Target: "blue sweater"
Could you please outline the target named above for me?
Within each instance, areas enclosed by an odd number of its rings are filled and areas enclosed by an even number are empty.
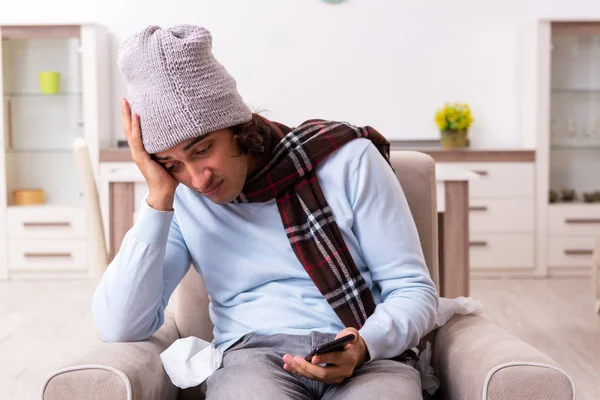
[[[160,212],[151,208],[143,201],[135,224],[125,237],[119,252],[106,271],[93,296],[93,315],[101,338],[106,341],[137,341],[146,339],[163,324],[165,308],[172,293],[191,265],[201,274],[210,297],[210,316],[214,326],[214,343],[223,350],[250,331],[266,335],[275,333],[306,334],[313,330],[335,333],[345,328],[300,264],[287,239],[275,200],[261,203],[218,205],[180,184],[176,192],[173,212]],[[320,164],[316,171],[322,189],[352,256],[373,294],[377,308],[359,331],[366,343],[371,359],[389,358],[417,345],[419,339],[433,328],[438,302],[437,294],[426,267],[416,228],[401,187],[392,170],[368,139],[356,139],[335,152]]]

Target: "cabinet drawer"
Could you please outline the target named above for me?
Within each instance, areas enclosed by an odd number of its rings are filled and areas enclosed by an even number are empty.
[[[595,244],[596,236],[567,237],[563,236],[550,236],[548,242],[548,265],[551,267],[591,267],[593,260],[593,251]]]
[[[469,163],[450,163],[453,165],[470,170],[480,175],[480,179],[469,182],[469,193],[471,198],[475,197],[490,198],[512,198],[516,197],[527,198],[532,198],[534,194],[535,181],[534,178],[534,163],[526,162],[473,162]]]
[[[481,268],[533,268],[534,264],[534,234],[471,234],[469,242],[470,251],[469,255],[470,259],[470,267],[474,269]]]
[[[534,230],[534,203],[533,199],[500,200],[482,199],[475,199],[471,198],[469,208],[469,226],[470,232],[492,233],[513,232],[532,233]]]
[[[8,257],[10,269],[19,270],[83,270],[87,269],[87,240],[53,240],[31,239],[13,239],[9,241]]]
[[[548,228],[551,235],[568,235],[593,236],[600,233],[600,205],[594,204],[553,204],[549,206],[548,217]]]
[[[83,209],[48,207],[9,207],[7,213],[8,234],[9,238],[27,238],[31,239],[42,238],[54,239],[73,238],[86,238],[85,219],[85,215]]]

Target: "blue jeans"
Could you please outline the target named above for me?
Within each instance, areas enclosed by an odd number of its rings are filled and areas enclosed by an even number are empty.
[[[380,399],[409,400],[422,399],[420,377],[419,372],[409,363],[404,363],[388,360],[377,360],[364,364],[354,371],[353,376],[338,384],[326,384],[289,373],[284,370],[282,356],[287,353],[295,356],[308,354],[313,347],[327,342],[335,338],[335,334],[312,332],[311,335],[302,336],[281,334],[269,336],[249,334],[225,351],[221,368],[213,373],[201,386],[207,400],[230,399],[291,399],[306,400],[321,399],[325,400],[340,399],[348,400],[357,399]]]

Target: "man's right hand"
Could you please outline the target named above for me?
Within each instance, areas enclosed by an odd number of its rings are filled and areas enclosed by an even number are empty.
[[[145,151],[142,140],[139,115],[131,113],[131,109],[127,100],[123,98],[121,102],[122,125],[132,156],[133,160],[143,175],[149,188],[149,194],[147,200],[148,205],[153,208],[160,211],[169,211],[173,209],[174,195],[178,182],[166,169],[157,162]]]

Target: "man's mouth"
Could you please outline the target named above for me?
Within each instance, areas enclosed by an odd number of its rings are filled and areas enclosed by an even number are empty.
[[[220,188],[223,181],[221,180],[205,190],[199,192],[203,195],[206,196],[210,196],[215,193]]]

